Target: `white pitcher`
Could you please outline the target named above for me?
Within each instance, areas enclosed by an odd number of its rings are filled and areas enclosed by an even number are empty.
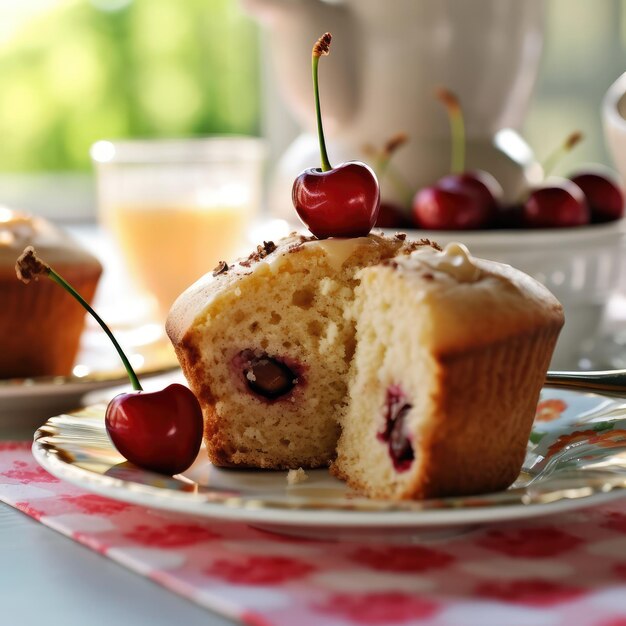
[[[436,86],[445,86],[459,95],[466,119],[468,168],[482,168],[492,172],[504,187],[507,200],[518,196],[523,187],[540,175],[531,151],[517,133],[523,122],[535,82],[542,45],[544,0],[242,0],[244,7],[269,29],[274,67],[283,97],[303,130],[278,163],[270,202],[275,213],[293,216],[290,195],[292,181],[302,168],[319,166],[310,65],[311,49],[318,36],[329,30],[333,35],[331,55],[320,62],[320,85],[324,123],[331,162],[367,158],[363,151],[364,144],[379,146],[397,132],[406,132],[410,141],[394,155],[394,164],[413,189],[429,184],[449,171],[450,139],[447,114],[433,96]],[[399,200],[397,191],[383,180],[382,197]]]

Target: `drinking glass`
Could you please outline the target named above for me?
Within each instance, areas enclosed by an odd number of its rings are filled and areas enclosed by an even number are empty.
[[[227,136],[196,139],[160,140],[97,141],[90,151],[96,172],[100,221],[113,236],[124,265],[137,287],[155,299],[159,318],[163,320],[176,297],[186,288],[222,260],[229,261],[242,251],[248,230],[260,211],[262,191],[262,172],[265,149],[261,138]]]

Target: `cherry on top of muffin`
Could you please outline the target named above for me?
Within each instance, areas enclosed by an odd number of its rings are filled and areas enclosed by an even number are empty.
[[[365,237],[376,223],[380,204],[380,191],[378,182],[372,169],[363,162],[351,161],[332,167],[328,158],[323,129],[318,80],[318,66],[320,58],[329,54],[332,37],[330,33],[326,33],[314,44],[312,52],[312,72],[319,144],[321,160],[321,168],[309,168],[300,173],[293,183],[292,198],[295,209],[305,226],[319,239],[334,237]]]

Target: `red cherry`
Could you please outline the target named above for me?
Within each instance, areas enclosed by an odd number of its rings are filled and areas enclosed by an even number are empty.
[[[458,97],[452,91],[440,86],[435,94],[445,107],[449,118],[452,142],[451,149],[451,173],[439,180],[431,192],[419,192],[414,199],[414,217],[418,224],[425,228],[442,229],[470,229],[486,227],[493,220],[498,203],[502,196],[502,189],[493,176],[483,171],[465,171],[465,127],[462,110]]]
[[[367,236],[376,222],[380,203],[380,195],[378,183],[374,173],[365,163],[355,162],[344,163],[328,171],[315,168],[305,170],[295,179],[292,191],[293,203],[300,218],[310,231],[318,238]]]
[[[613,179],[611,175],[597,172],[580,172],[570,177],[570,180],[580,187],[584,194],[591,211],[591,217],[593,222],[605,222],[617,220],[623,216],[624,212],[624,195],[618,183]]]
[[[334,168],[330,165],[325,143],[320,105],[318,82],[318,65],[320,57],[329,54],[332,37],[330,33],[325,33],[314,45],[312,53],[312,69],[319,145],[322,167],[305,170],[295,179],[292,190],[292,198],[294,206],[300,218],[317,238],[366,236],[375,224],[379,210],[380,198],[379,185],[373,170],[363,163],[355,161],[343,163]]]
[[[178,384],[172,384],[162,390],[154,392],[135,391],[118,395],[107,406],[105,417],[106,430],[117,450],[130,462],[145,469],[169,475],[180,473],[189,467],[197,456],[201,444],[203,431],[203,421],[201,408],[194,394],[185,386]]]
[[[49,266],[37,257],[33,248],[29,245],[17,260],[16,271],[19,278],[26,283],[41,276],[46,276],[63,288],[88,311],[111,340],[123,363],[134,391],[116,396],[108,405],[105,414],[105,426],[114,445],[123,456],[131,462],[143,468],[168,474],[178,473],[190,466],[197,454],[202,440],[203,420],[199,403],[193,393],[187,388],[178,384],[173,384],[158,392],[145,393],[130,362],[116,339],[104,321],[73,287]]]
[[[438,181],[437,186],[444,189],[456,190],[457,189],[466,189],[472,191],[477,194],[481,202],[495,211],[502,198],[503,192],[501,185],[498,182],[490,173],[480,170],[469,171],[458,174],[449,174]]]
[[[531,193],[523,208],[523,217],[525,226],[540,228],[570,227],[588,224],[590,220],[590,212],[582,190],[571,181],[564,179],[549,186],[538,188]]]
[[[412,223],[402,208],[394,203],[387,201],[381,201],[375,226],[381,228],[412,228]]]
[[[413,217],[417,227],[425,229],[438,230],[460,230],[475,229],[483,227],[488,224],[492,211],[492,207],[482,202],[478,194],[465,187],[459,186],[455,188],[441,188],[438,184],[422,189],[416,194],[413,204]]]

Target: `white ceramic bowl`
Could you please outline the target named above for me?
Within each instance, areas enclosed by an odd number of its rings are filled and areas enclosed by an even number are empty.
[[[598,332],[609,299],[619,286],[622,272],[622,252],[626,238],[626,219],[614,222],[573,228],[530,230],[451,231],[406,231],[410,238],[426,237],[443,245],[452,241],[459,241],[465,244],[473,255],[509,264],[527,273],[546,285],[563,304],[566,322],[559,339],[551,365],[551,369],[578,369],[582,343]]]
[[[602,113],[603,123],[606,140],[616,168],[624,181],[626,181],[626,73],[623,73],[609,88],[604,97],[602,105]]]

